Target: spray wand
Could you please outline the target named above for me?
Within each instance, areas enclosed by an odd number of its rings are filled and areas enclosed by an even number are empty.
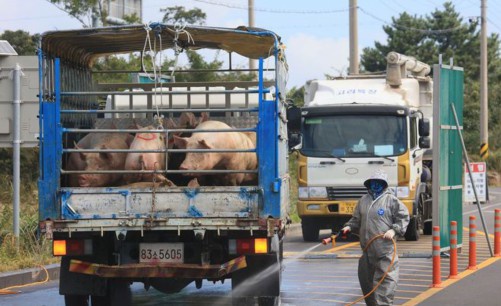
[[[329,237],[322,240],[322,244],[325,245],[332,242],[332,247],[335,247],[336,241],[336,237],[337,239],[340,235],[341,237],[341,239],[347,239],[347,235],[348,231],[340,231],[336,234],[333,234]]]

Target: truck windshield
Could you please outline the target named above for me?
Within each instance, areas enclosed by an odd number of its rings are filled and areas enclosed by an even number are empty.
[[[392,156],[400,155],[406,152],[407,148],[406,117],[387,115],[382,116],[360,115],[339,115],[335,116],[309,117],[304,119],[303,134],[303,141],[301,153],[307,156],[316,157],[359,157]]]

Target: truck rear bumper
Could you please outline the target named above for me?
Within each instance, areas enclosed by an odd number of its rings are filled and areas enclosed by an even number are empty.
[[[159,263],[151,264],[140,263],[138,264],[129,264],[117,266],[113,266],[93,263],[72,259],[70,263],[69,271],[79,273],[107,278],[183,278],[196,279],[217,278],[221,278],[240,269],[248,267],[245,256],[240,256],[221,265],[176,264]]]

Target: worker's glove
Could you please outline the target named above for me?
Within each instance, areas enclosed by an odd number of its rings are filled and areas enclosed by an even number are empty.
[[[346,233],[351,232],[351,228],[350,226],[346,226],[342,228],[341,231],[343,234],[348,234]]]
[[[393,239],[396,233],[395,230],[391,229],[387,231],[386,231],[384,235],[383,236],[384,239],[391,240]]]

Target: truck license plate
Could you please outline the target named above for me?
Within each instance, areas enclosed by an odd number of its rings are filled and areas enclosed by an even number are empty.
[[[344,203],[341,207],[341,213],[349,214],[353,214],[355,208],[357,203]]]
[[[139,258],[140,263],[184,263],[184,243],[140,243],[139,252]]]

